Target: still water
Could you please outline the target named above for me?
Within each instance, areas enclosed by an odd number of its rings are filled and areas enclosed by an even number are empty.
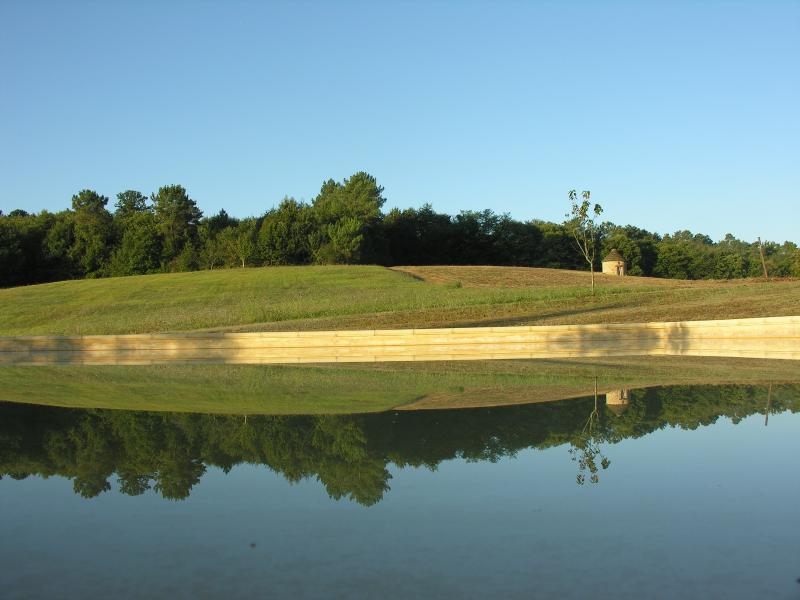
[[[771,386],[693,386],[632,390],[607,405],[603,396],[510,407],[337,416],[255,417],[69,409],[5,403],[0,406],[0,585],[4,598],[213,597],[409,598],[416,597],[800,598],[800,384]]]

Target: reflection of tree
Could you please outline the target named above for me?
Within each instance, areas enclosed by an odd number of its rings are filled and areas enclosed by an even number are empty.
[[[103,424],[99,427],[94,426],[93,422],[85,421],[71,432],[71,439],[54,438],[53,441],[61,443],[54,444],[59,451],[63,452],[62,459],[66,462],[71,459],[76,467],[73,482],[73,487],[76,493],[86,498],[90,498],[110,489],[108,478],[114,473],[116,461],[115,456],[116,452],[113,446],[113,437]]]
[[[154,476],[155,482],[152,488],[161,493],[163,497],[172,500],[180,500],[188,497],[192,487],[199,482],[206,468],[199,458],[193,458],[187,453],[180,453],[172,454],[162,453],[159,468]]]
[[[132,496],[141,495],[151,487],[150,482],[153,477],[153,473],[138,473],[126,471],[121,469],[118,473],[118,482],[120,487],[120,491],[124,494]]]
[[[767,403],[765,409],[765,427],[768,426],[769,416],[771,408],[772,398],[773,387],[773,383],[769,383]]]
[[[602,453],[600,445],[603,440],[600,424],[597,387],[597,382],[595,381],[594,399],[592,410],[586,423],[578,436],[572,441],[569,451],[573,461],[578,463],[579,472],[575,479],[579,485],[584,485],[586,471],[589,471],[591,483],[595,484],[599,482],[599,472],[597,460],[599,459],[600,467],[604,470],[610,466],[610,462]]]
[[[443,461],[455,458],[492,462],[530,447],[545,448],[568,444],[579,469],[578,482],[597,482],[599,471],[610,465],[600,445],[642,436],[668,425],[693,429],[726,416],[736,422],[750,414],[763,412],[767,401],[769,414],[800,410],[800,385],[776,385],[770,394],[765,387],[729,386],[703,386],[638,390],[623,412],[604,411],[596,396],[558,402],[480,409],[395,412],[344,416],[230,416],[99,410],[79,410],[0,403],[0,477],[22,479],[31,474],[70,477],[76,493],[89,498],[109,490],[115,473],[121,493],[136,495],[152,490],[171,500],[186,498],[210,466],[227,471],[241,463],[265,465],[291,482],[312,478],[318,480],[333,499],[346,498],[368,506],[380,501],[389,490],[389,465],[435,468]]]

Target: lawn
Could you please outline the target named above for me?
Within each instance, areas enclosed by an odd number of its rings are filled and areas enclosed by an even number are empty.
[[[200,330],[254,331],[275,330],[384,328],[662,321],[800,315],[800,281],[773,281],[693,282],[645,278],[598,276],[596,295],[589,294],[588,273],[545,269],[489,267],[409,267],[390,269],[374,266],[305,266],[222,270],[60,282],[0,290],[0,335],[52,335],[117,334]]]

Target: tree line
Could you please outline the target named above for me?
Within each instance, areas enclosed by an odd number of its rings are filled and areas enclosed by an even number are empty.
[[[361,171],[342,181],[327,180],[310,204],[288,197],[259,217],[236,219],[223,210],[206,217],[182,185],[165,185],[149,196],[131,189],[118,193],[111,211],[109,198],[87,188],[73,195],[70,209],[54,213],[47,211],[31,214],[19,209],[0,214],[0,285],[4,287],[61,280],[251,266],[319,264],[446,265],[489,265],[589,269],[583,252],[576,245],[568,224],[534,220],[523,222],[491,210],[462,211],[455,216],[436,212],[431,206],[384,211],[383,189],[373,176]],[[593,229],[590,244],[595,263],[614,247],[625,257],[631,275],[689,279],[726,279],[761,276],[762,266],[758,244],[739,240],[731,235],[716,243],[709,236],[685,231],[663,236],[637,227],[603,222]],[[795,242],[764,242],[763,249],[770,276],[800,276],[800,250]]]
[[[750,415],[800,411],[800,384],[784,384],[771,387],[738,385],[665,387],[631,391],[629,405],[623,410],[609,408],[593,397],[552,402],[480,409],[437,411],[407,411],[352,415],[280,416],[237,416],[107,410],[82,410],[0,402],[0,478],[23,479],[32,475],[47,477],[56,475],[71,478],[76,493],[88,499],[110,490],[113,475],[121,493],[137,496],[151,489],[171,501],[186,498],[210,466],[227,471],[242,463],[264,465],[291,482],[316,478],[334,499],[347,498],[364,505],[376,504],[390,489],[390,466],[435,468],[444,461],[458,458],[473,461],[496,461],[529,448],[542,449],[567,445],[579,464],[578,483],[582,483],[585,470],[592,481],[597,481],[597,470],[609,468],[615,442],[641,437],[666,427],[693,429],[712,424],[723,416],[736,423]]]

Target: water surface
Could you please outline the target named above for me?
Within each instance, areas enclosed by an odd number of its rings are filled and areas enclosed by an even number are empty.
[[[687,386],[633,390],[607,399],[604,395],[548,403],[477,409],[388,412],[362,415],[252,416],[72,409],[0,403],[0,581],[5,597],[397,597],[698,597],[800,597],[800,512],[796,458],[800,453],[800,384],[766,386]]]

